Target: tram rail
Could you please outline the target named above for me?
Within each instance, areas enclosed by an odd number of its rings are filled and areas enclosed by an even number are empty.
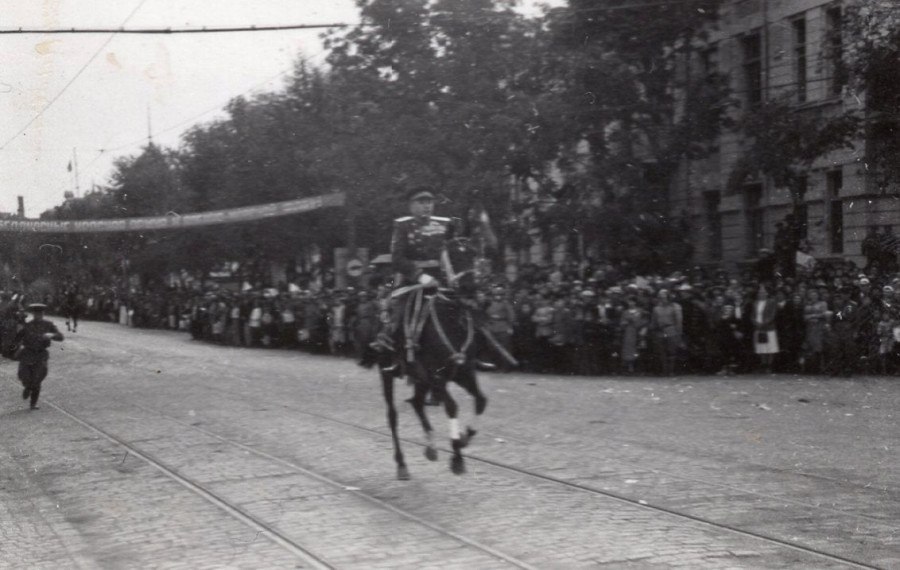
[[[867,562],[714,520],[613,492],[566,480],[543,473],[470,453],[465,453],[467,460],[484,466],[562,486],[574,491],[607,498],[621,503],[699,524],[718,530],[789,549],[855,568],[877,569],[881,567]],[[59,404],[48,402],[52,407],[151,464],[196,493],[204,497],[247,524],[265,532],[282,546],[296,552],[300,558],[318,564],[317,568],[333,568],[307,548],[282,535],[269,525],[249,515],[145,452],[140,451],[125,441],[80,417]],[[122,401],[128,405],[156,414],[180,425],[284,466],[310,477],[347,490],[345,484],[284,459],[154,408]],[[527,563],[460,534],[451,531],[360,490],[349,490],[356,496],[476,549],[519,568],[534,568]],[[311,411],[283,402],[272,402],[252,395],[250,398],[267,405],[276,405],[292,412],[388,439],[392,436],[387,429],[378,429]],[[227,394],[239,395],[232,391],[207,384],[204,388]],[[425,448],[424,443],[408,438],[401,438],[405,444]],[[445,453],[451,453],[447,447],[438,446]],[[850,516],[852,514],[832,509],[826,509]],[[133,365],[141,367],[132,356]],[[247,399],[247,394],[238,394]],[[739,490],[722,484],[715,484]]]

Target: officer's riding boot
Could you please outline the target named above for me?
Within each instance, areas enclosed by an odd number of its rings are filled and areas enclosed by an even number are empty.
[[[362,355],[358,363],[361,366],[368,369],[372,368],[378,361],[378,353],[372,346],[367,344],[363,347],[362,351]]]
[[[396,350],[394,340],[395,333],[400,327],[401,312],[395,308],[390,315],[390,321],[383,324],[382,328],[377,334],[376,339],[369,346],[373,348],[376,352],[393,352]]]

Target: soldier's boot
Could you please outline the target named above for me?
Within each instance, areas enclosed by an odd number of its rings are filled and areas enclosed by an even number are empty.
[[[367,369],[370,369],[379,362],[379,353],[374,346],[375,341],[370,342],[363,342],[361,348],[361,355],[358,361],[358,365]]]
[[[39,409],[39,406],[37,404],[39,397],[41,389],[40,385],[37,385],[30,390],[30,409],[35,410]]]

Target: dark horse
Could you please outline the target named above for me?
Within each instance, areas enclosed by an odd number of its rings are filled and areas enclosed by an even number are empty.
[[[466,238],[457,238],[448,242],[442,261],[443,268],[449,288],[433,291],[412,288],[401,301],[404,325],[398,333],[398,350],[405,359],[405,370],[413,382],[414,392],[410,401],[426,435],[425,456],[430,460],[435,461],[438,455],[434,442],[432,426],[425,412],[426,395],[430,392],[441,401],[448,417],[452,453],[450,464],[453,474],[465,473],[465,464],[461,451],[477,431],[468,424],[462,433],[458,421],[459,407],[447,390],[448,381],[456,383],[474,398],[475,415],[480,416],[488,403],[478,386],[475,371],[475,344],[477,323],[470,307],[470,300],[476,286],[475,271],[476,253]],[[391,429],[398,479],[407,480],[409,476],[397,433],[397,413],[394,402],[394,382],[400,368],[386,359],[379,366],[389,425]]]

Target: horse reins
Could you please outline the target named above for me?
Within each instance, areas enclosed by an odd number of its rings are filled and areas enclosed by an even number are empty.
[[[451,286],[468,273],[474,273],[475,269],[471,269],[464,270],[458,273],[455,273],[448,251],[444,249],[441,254],[441,265],[447,277],[448,283]]]
[[[427,313],[422,310],[424,291],[418,290],[407,299],[405,315],[403,325],[406,342],[407,361],[412,362],[415,357],[415,352],[418,347],[418,340],[429,316],[433,322],[435,330],[441,341],[451,354],[450,359],[459,366],[465,362],[467,352],[471,346],[474,339],[474,322],[470,312],[466,310],[466,337],[461,347],[457,350],[449,338],[437,314],[436,305],[436,298],[432,297],[427,300]]]
[[[411,294],[407,299],[403,325],[406,343],[407,357],[407,362],[413,362],[415,350],[427,317],[422,317],[422,300],[424,296],[424,291],[420,288]]]
[[[429,300],[429,313],[434,324],[436,332],[445,346],[451,353],[450,359],[456,364],[460,365],[464,363],[466,358],[466,353],[470,347],[474,338],[474,327],[471,312],[465,310],[467,330],[467,335],[465,341],[458,351],[454,348],[439,319],[435,307],[436,303],[434,298]]]

